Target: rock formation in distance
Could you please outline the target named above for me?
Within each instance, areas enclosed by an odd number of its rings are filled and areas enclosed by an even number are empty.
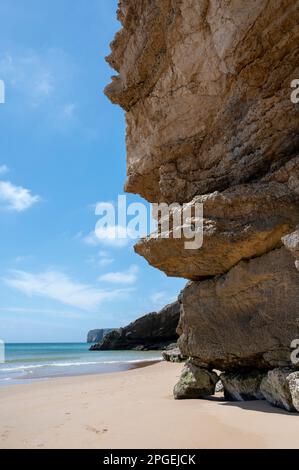
[[[91,347],[92,350],[128,350],[132,349],[139,350],[160,350],[164,349],[171,344],[177,341],[178,337],[176,330],[178,325],[180,313],[180,305],[177,301],[164,307],[161,311],[149,313],[136,320],[125,327],[114,330],[107,334],[101,342]]]
[[[98,329],[90,330],[87,335],[87,343],[96,343],[102,341],[105,335],[114,330],[111,328],[107,328],[105,329]]]

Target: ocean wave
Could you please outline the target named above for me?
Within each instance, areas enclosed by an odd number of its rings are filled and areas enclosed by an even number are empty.
[[[6,372],[11,372],[24,371],[34,369],[53,367],[70,367],[95,365],[126,364],[130,364],[155,361],[163,359],[161,357],[153,357],[149,358],[138,359],[124,360],[114,360],[98,361],[72,362],[52,363],[40,364],[22,365],[11,367],[0,368],[0,373]]]

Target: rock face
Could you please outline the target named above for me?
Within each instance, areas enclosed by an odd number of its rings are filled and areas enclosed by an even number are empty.
[[[127,110],[127,191],[140,194],[151,202],[161,201],[189,202],[195,195],[208,193],[260,178],[276,170],[285,162],[298,154],[298,112],[290,99],[292,79],[299,77],[298,64],[298,3],[294,0],[278,0],[272,3],[265,0],[226,1],[222,0],[120,0],[118,17],[123,27],[111,44],[112,51],[107,60],[118,73],[106,90],[107,97]]]
[[[203,204],[203,245],[195,249],[186,249],[185,238],[174,238],[173,227],[159,231],[136,243],[135,250],[152,265],[170,276],[183,277],[190,280],[181,296],[181,319],[178,329],[180,353],[191,358],[193,366],[201,368],[199,376],[192,375],[192,390],[200,383],[204,369],[208,375],[213,368],[239,375],[239,397],[258,395],[247,376],[254,371],[266,372],[277,367],[292,367],[290,344],[298,335],[299,267],[298,246],[299,204],[299,105],[291,101],[292,81],[299,77],[299,0],[150,0],[120,0],[118,14],[122,27],[112,43],[108,61],[118,74],[106,88],[107,97],[125,109],[127,126],[127,191],[139,194],[151,202],[186,204],[194,210],[196,203]],[[189,224],[194,225],[197,218],[191,214]],[[287,377],[282,374],[284,386],[289,387]]]
[[[218,380],[218,376],[215,372],[204,369],[196,366],[196,365],[189,361],[185,365],[178,383],[174,386],[174,395],[175,399],[198,398],[202,398],[206,397],[215,393],[215,387]]]
[[[103,337],[110,332],[114,330],[110,328],[111,329],[97,329],[91,330],[88,332],[87,339],[87,343],[94,343],[102,341]]]
[[[127,326],[113,331],[107,334],[99,344],[92,346],[92,350],[124,350],[128,349],[149,350],[158,350],[166,348],[170,344],[176,341],[178,337],[176,330],[178,324],[180,312],[180,306],[178,302],[175,302],[166,306],[159,312],[150,313],[138,319]]]
[[[224,275],[200,282],[190,282],[181,295],[182,310],[179,328],[181,333],[179,344],[182,354],[196,358],[198,365],[222,370],[243,369],[267,369],[290,365],[291,341],[295,338],[299,338],[298,321],[299,289],[299,277],[294,265],[292,256],[284,247],[250,260],[241,262]]]
[[[278,246],[281,246],[281,237],[294,229],[299,222],[299,197],[291,191],[284,184],[272,182],[238,186],[220,193],[216,192],[208,195],[195,197],[190,204],[202,203],[204,208],[203,231],[203,246],[196,250],[184,248],[187,238],[173,238],[173,229],[169,231],[169,238],[162,238],[158,232],[140,240],[135,247],[135,251],[146,258],[149,263],[165,272],[169,276],[182,277],[193,280],[225,273],[240,261],[264,254]]]

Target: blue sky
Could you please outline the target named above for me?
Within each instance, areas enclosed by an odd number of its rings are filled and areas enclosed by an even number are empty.
[[[184,284],[183,280],[167,278],[164,274],[148,266],[144,260],[134,253],[131,240],[120,245],[112,240],[95,243],[91,235],[97,220],[94,211],[96,202],[117,200],[118,194],[122,194],[125,177],[125,135],[124,116],[122,110],[108,101],[102,91],[113,73],[103,58],[109,53],[109,43],[120,26],[116,19],[117,0],[0,0],[0,79],[4,80],[6,89],[6,103],[0,105],[0,227],[0,338],[7,342],[84,341],[88,330],[93,328],[121,326],[147,312],[155,310],[174,299]],[[130,195],[127,202],[140,201],[138,197]]]

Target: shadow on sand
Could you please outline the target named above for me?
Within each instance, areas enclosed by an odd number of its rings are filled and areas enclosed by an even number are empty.
[[[222,406],[236,407],[240,408],[244,410],[252,411],[256,411],[264,413],[271,413],[290,416],[290,415],[298,417],[298,413],[289,412],[283,409],[273,406],[264,400],[259,400],[237,401],[227,401],[224,397],[218,396],[213,396],[206,399],[209,401],[218,402]]]

